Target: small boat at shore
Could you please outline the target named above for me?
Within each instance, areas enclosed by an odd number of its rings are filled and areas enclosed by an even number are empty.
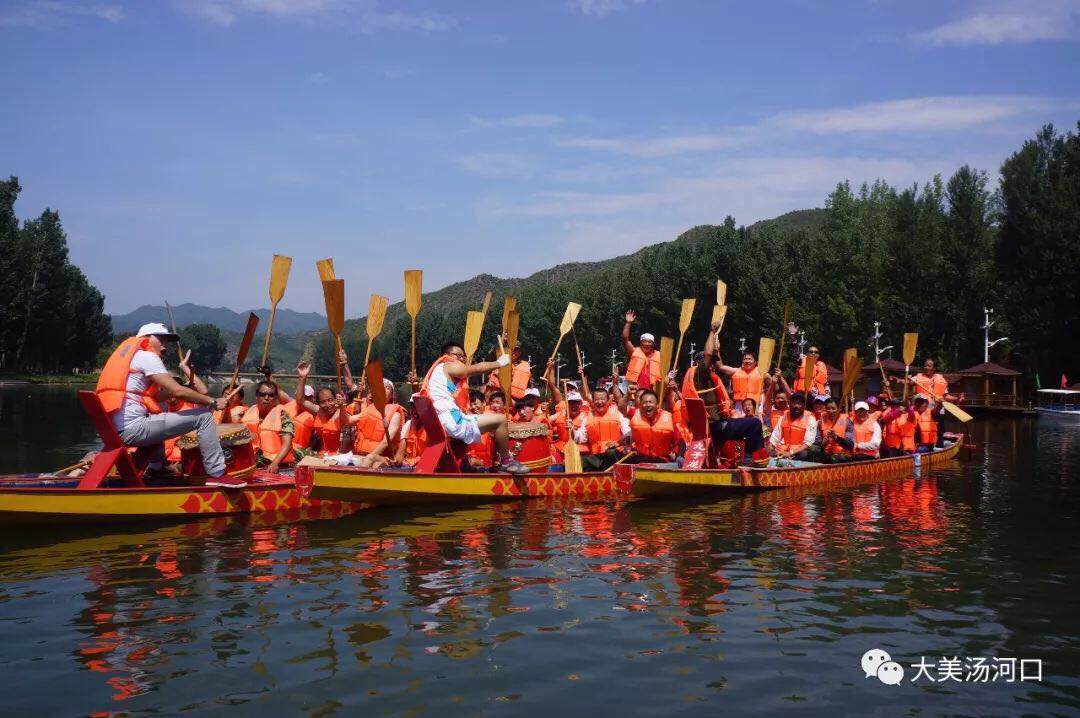
[[[1038,389],[1038,403],[1035,410],[1041,414],[1080,417],[1080,390],[1060,389]]]
[[[248,486],[241,489],[223,489],[179,481],[165,485],[113,486],[106,482],[96,488],[79,488],[80,479],[47,475],[23,475],[0,477],[0,526],[65,522],[113,522],[137,520],[187,520],[207,517],[249,514],[276,514],[282,522],[306,519],[335,518],[353,513],[363,507],[360,503],[314,499],[300,494],[294,477],[257,470],[248,477]]]

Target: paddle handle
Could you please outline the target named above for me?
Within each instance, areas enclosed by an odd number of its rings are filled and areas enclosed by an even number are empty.
[[[910,366],[906,365],[905,368],[905,378],[902,399],[906,402],[908,390],[909,380],[909,372]]]
[[[265,368],[268,355],[269,346],[272,335],[276,312],[277,302],[272,302],[267,331],[264,341],[264,345],[261,360],[260,366]]]
[[[560,334],[559,338],[552,353],[550,360],[554,361],[558,352],[562,340],[565,334]]]
[[[615,462],[612,466],[621,464],[628,459],[638,453],[634,451],[630,451],[624,456]]]
[[[335,356],[336,377],[338,392],[340,394],[344,394],[342,382],[342,370],[340,358],[341,345],[339,335],[334,333],[335,347],[336,347]]]
[[[881,374],[883,387],[886,392],[888,397],[892,399],[892,394],[891,389],[889,386],[887,377],[884,369],[879,358],[878,363]]]
[[[416,316],[411,314],[411,366],[412,374],[416,375]]]

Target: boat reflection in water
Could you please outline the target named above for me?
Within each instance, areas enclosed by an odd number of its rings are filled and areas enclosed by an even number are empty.
[[[433,513],[368,511],[338,520],[272,525],[230,518],[128,534],[51,536],[0,553],[0,597],[11,620],[4,624],[2,690],[15,697],[9,709],[57,713],[210,710],[233,704],[277,712],[377,711],[526,712],[542,709],[577,714],[585,704],[640,712],[714,702],[763,711],[792,703],[819,711],[867,710],[882,704],[966,712],[1008,710],[1020,698],[1045,706],[1068,704],[1076,683],[994,684],[936,689],[872,685],[858,670],[859,657],[869,648],[884,645],[901,662],[942,655],[1041,657],[1052,646],[1076,660],[1077,617],[1060,616],[1052,637],[1012,597],[1022,591],[1036,603],[1060,588],[1059,579],[1032,580],[1020,556],[1001,549],[979,520],[981,468],[956,466],[928,476],[820,492],[787,489],[716,502],[516,503]],[[1076,568],[1075,554],[1061,558],[1059,577]]]

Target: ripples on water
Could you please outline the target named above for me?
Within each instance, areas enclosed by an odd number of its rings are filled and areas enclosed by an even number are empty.
[[[344,520],[277,526],[221,521],[101,535],[86,532],[10,535],[0,559],[0,689],[7,713],[201,712],[355,714],[358,707],[379,714],[431,715],[536,713],[665,715],[730,709],[741,713],[928,714],[1074,714],[1080,710],[1077,507],[1080,423],[1003,420],[976,425],[976,440],[986,451],[931,476],[819,493],[771,493],[724,501],[495,506],[434,512],[369,511]],[[907,666],[925,655],[1043,658],[1043,683],[881,684],[858,668],[863,652],[879,646]]]

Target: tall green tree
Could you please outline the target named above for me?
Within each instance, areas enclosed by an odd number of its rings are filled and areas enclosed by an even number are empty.
[[[179,330],[180,342],[185,352],[191,350],[191,362],[197,371],[214,371],[221,365],[226,353],[226,343],[219,328],[214,324],[196,323],[187,326]]]

